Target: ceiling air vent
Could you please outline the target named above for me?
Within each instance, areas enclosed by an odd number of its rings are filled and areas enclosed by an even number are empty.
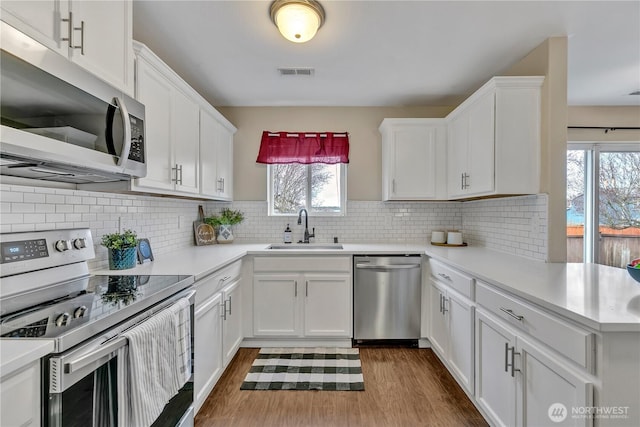
[[[281,76],[313,76],[314,72],[314,68],[294,68],[288,67],[290,68],[278,68],[278,72],[279,72]]]

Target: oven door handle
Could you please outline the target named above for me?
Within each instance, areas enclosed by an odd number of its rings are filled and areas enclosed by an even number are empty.
[[[127,345],[128,341],[127,337],[122,336],[114,339],[102,345],[96,349],[84,354],[77,358],[67,362],[64,365],[64,373],[72,373],[79,370],[92,363],[106,356],[124,346]]]
[[[117,335],[100,345],[96,348],[92,349],[87,353],[81,354],[69,361],[64,361],[64,372],[69,374],[79,370],[104,357],[124,346],[128,344],[128,339],[124,336]],[[155,308],[144,314],[132,324],[127,327],[127,329],[143,322],[150,318],[154,314],[166,308],[181,298],[187,298],[191,304],[194,304],[196,291],[192,289],[188,289],[168,299],[165,303],[160,306]]]

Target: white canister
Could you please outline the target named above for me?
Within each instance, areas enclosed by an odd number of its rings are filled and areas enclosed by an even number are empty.
[[[447,244],[454,245],[462,245],[463,243],[462,233],[457,231],[449,231],[447,234]]]
[[[434,243],[444,243],[447,241],[446,232],[442,231],[432,231],[431,242]]]

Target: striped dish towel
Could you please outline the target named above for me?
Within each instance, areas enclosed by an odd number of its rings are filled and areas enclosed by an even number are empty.
[[[151,425],[161,413],[164,407],[185,383],[191,375],[190,305],[188,299],[184,298],[142,323],[122,333],[128,340],[128,345],[118,350],[118,425],[143,427]]]

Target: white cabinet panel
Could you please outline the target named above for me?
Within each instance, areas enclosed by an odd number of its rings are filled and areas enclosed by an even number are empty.
[[[196,413],[204,402],[222,373],[223,366],[222,351],[222,326],[223,306],[221,293],[217,293],[208,300],[196,307],[195,315],[194,340],[194,393],[195,407]]]
[[[474,366],[473,362],[474,342],[474,308],[472,303],[454,292],[442,283],[432,282],[430,289],[430,333],[429,338],[433,348],[441,357],[461,385],[473,395],[474,389]]]
[[[139,60],[137,64],[136,98],[145,105],[145,125],[147,173],[146,177],[133,180],[136,186],[168,190],[173,190],[174,186],[172,179],[172,131],[171,122],[173,85],[147,62]]]
[[[421,200],[442,199],[446,198],[446,173],[445,168],[446,146],[446,128],[444,119],[384,119],[379,129],[382,135],[383,200]]]
[[[80,32],[74,31],[74,45],[83,45],[82,49],[71,49],[71,59],[101,78],[130,94],[134,93],[132,37],[132,28],[133,14],[131,1],[121,1],[70,1],[74,27],[85,27]]]
[[[298,290],[299,275],[271,275],[255,274],[254,279],[254,336],[298,336],[301,332],[299,317]]]
[[[173,157],[175,165],[178,174],[175,189],[180,192],[198,194],[199,188],[199,106],[191,99],[179,90],[174,90],[173,95],[172,109],[173,131]]]
[[[588,417],[572,417],[572,409],[588,408],[592,407],[592,384],[581,375],[576,373],[553,357],[525,339],[518,336],[518,352],[521,359],[518,392],[518,400],[519,404],[518,425],[530,427],[546,425],[550,422],[573,426],[592,426],[592,420]],[[553,405],[558,411],[550,414],[549,409]]]
[[[71,1],[67,0],[23,1],[2,1],[2,20],[8,23],[52,50],[70,59],[97,76],[128,94],[132,95],[134,91],[132,39],[132,1]]]
[[[223,306],[225,311],[223,320],[223,363],[226,367],[236,353],[243,339],[242,324],[242,307],[241,303],[242,299],[241,282],[238,280],[229,284],[222,290],[223,300]]]
[[[304,331],[305,336],[344,337],[348,338],[352,336],[352,327],[351,276],[347,274],[325,275],[315,275],[305,274]]]
[[[445,295],[444,291],[434,284],[429,287],[430,291],[430,331],[429,338],[432,346],[437,353],[446,358],[448,350],[448,328],[446,318],[443,314],[442,310],[443,304],[443,299]]]
[[[476,318],[476,382],[475,397],[479,406],[491,419],[491,425],[510,427],[516,425],[516,384],[508,365],[511,361],[512,349],[515,345],[515,335],[492,319],[477,311]]]
[[[220,200],[231,200],[233,196],[233,139],[234,129],[230,129],[221,123],[209,110],[201,109],[200,114],[200,176],[201,194]]]
[[[40,426],[40,415],[41,409],[40,400],[40,360],[7,377],[2,378],[0,385],[0,425],[5,426],[37,427]]]

